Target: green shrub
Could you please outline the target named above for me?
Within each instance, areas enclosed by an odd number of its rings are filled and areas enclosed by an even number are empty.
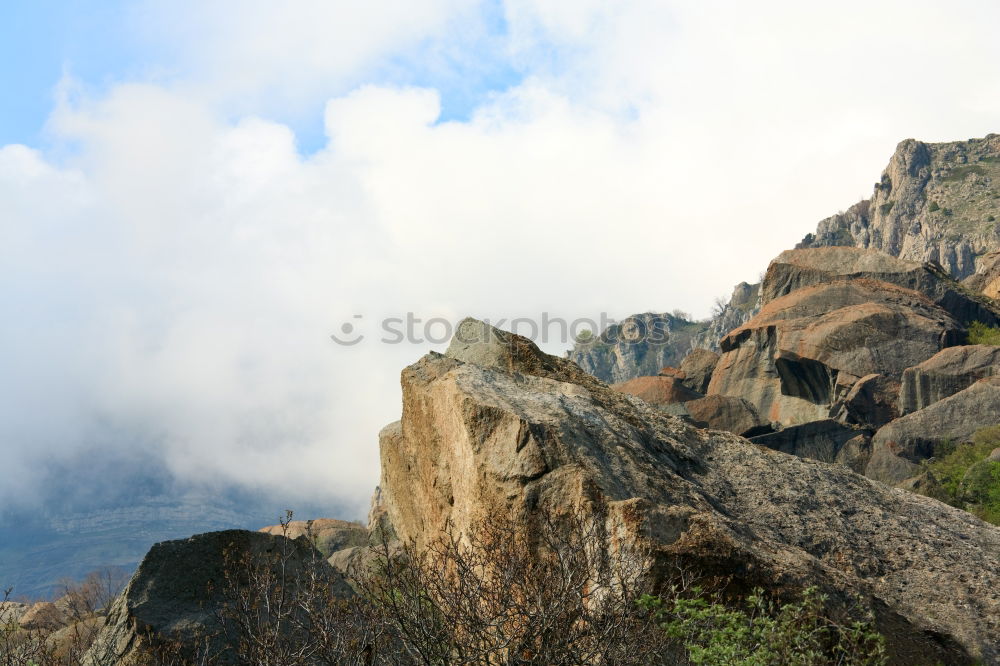
[[[1000,462],[986,460],[992,451],[1000,446],[1000,425],[981,429],[976,432],[971,443],[961,444],[946,443],[939,448],[937,457],[925,462],[925,466],[941,491],[939,499],[959,508],[966,510],[991,523],[1000,524]]]
[[[992,327],[978,321],[970,323],[967,340],[968,344],[1000,345],[1000,328]]]
[[[697,586],[685,594],[677,594],[675,589],[667,601],[660,597],[643,596],[639,604],[652,612],[668,636],[682,644],[689,663],[725,666],[762,666],[776,664],[793,664],[801,666],[818,666],[832,664],[878,666],[888,663],[883,638],[873,628],[873,618],[870,613],[847,624],[838,623],[824,612],[826,597],[812,587],[804,591],[801,602],[780,604],[765,598],[761,589],[756,589],[738,605],[726,604],[716,597],[709,597]]]
[[[931,212],[935,212],[939,210],[940,208],[939,204],[935,201],[931,201],[928,207],[928,211]]]
[[[882,215],[886,215],[892,210],[894,203],[893,201],[889,201],[879,206],[879,210]]]

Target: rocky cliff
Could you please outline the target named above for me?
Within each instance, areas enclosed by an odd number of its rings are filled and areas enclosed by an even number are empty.
[[[991,134],[982,139],[936,144],[909,139],[900,143],[880,179],[875,185],[872,197],[820,222],[816,232],[805,237],[798,247],[851,246],[875,249],[907,260],[937,262],[956,279],[967,278],[983,268],[985,255],[1000,248],[1000,233],[997,221],[1000,216],[1000,135]]]
[[[696,322],[668,313],[644,313],[630,316],[620,323],[611,325],[599,335],[579,340],[567,354],[572,361],[591,374],[607,382],[622,382],[641,376],[656,375],[664,366],[678,366],[692,349],[695,339],[701,339],[705,334],[707,323]]]
[[[431,353],[402,372],[403,406],[402,420],[382,432],[381,502],[400,538],[424,544],[448,524],[463,532],[499,513],[514,516],[527,531],[542,509],[555,514],[581,509],[598,521],[609,549],[648,549],[653,555],[653,574],[663,577],[676,566],[695,567],[701,574],[723,576],[735,586],[762,585],[778,594],[817,584],[838,604],[859,597],[875,609],[878,627],[886,636],[895,663],[965,663],[1000,660],[1000,530],[939,502],[884,486],[847,469],[779,453],[724,432],[697,429],[632,396],[615,391],[566,360],[544,355],[530,341],[467,319],[460,339],[444,355]]]

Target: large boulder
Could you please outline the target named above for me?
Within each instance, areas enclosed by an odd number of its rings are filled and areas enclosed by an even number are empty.
[[[209,652],[219,655],[219,663],[233,663],[232,642],[224,640],[220,613],[231,600],[231,590],[245,589],[250,583],[248,565],[270,567],[276,574],[294,577],[312,571],[326,580],[335,596],[347,597],[354,594],[341,575],[328,566],[319,552],[305,539],[292,539],[259,532],[230,530],[196,535],[189,538],[158,543],[151,548],[128,584],[110,608],[106,622],[83,659],[84,666],[101,666],[108,664],[127,666],[142,663],[147,651],[175,642],[188,649],[208,643]]]
[[[686,402],[684,406],[687,411],[686,415],[692,423],[700,427],[722,430],[745,436],[749,436],[771,430],[770,424],[761,418],[754,406],[744,399],[731,396],[713,395]]]
[[[944,349],[925,361],[903,372],[899,398],[901,414],[912,413],[964,389],[980,379],[1000,374],[1000,346],[982,345],[964,345]]]
[[[722,354],[709,386],[709,393],[742,397],[753,403],[764,418],[787,426],[828,418],[832,408],[861,379],[874,374],[897,380],[905,368],[918,364],[941,349],[961,341],[963,327],[946,312],[918,292],[881,281],[861,278],[840,280],[803,287],[768,303],[752,320],[728,334],[721,342]]]
[[[1000,314],[993,303],[964,288],[935,264],[906,261],[877,250],[852,247],[821,247],[785,251],[772,261],[767,270],[761,288],[761,297],[764,304],[807,286],[838,279],[872,279],[890,283],[919,292],[964,324],[975,320],[991,324],[1000,323]]]
[[[633,397],[613,390],[567,361],[546,355],[524,338],[492,330],[480,350],[460,345],[443,355],[432,352],[402,372],[403,407],[400,425],[382,431],[382,497],[399,538],[422,545],[436,540],[447,525],[462,534],[495,515],[512,515],[518,529],[533,530],[540,514],[556,515],[575,510],[585,512],[603,533],[608,550],[644,549],[651,553],[654,583],[681,565],[732,583],[737,590],[760,584],[780,596],[815,584],[830,595],[828,604],[852,604],[856,596],[872,607],[895,663],[965,663],[1000,660],[1000,529],[935,500],[888,488],[839,466],[780,454],[728,433],[694,428]],[[463,327],[487,332],[485,325],[468,321]]]
[[[981,428],[1000,424],[1000,376],[980,380],[962,391],[934,403],[922,409],[899,418],[880,429],[873,438],[872,458],[865,472],[867,476],[889,483],[898,483],[920,472],[919,461],[934,456],[938,445],[945,441],[956,443],[971,441],[972,435]]]
[[[684,374],[683,383],[691,389],[702,394],[706,393],[712,374],[719,360],[719,353],[705,349],[693,349],[682,361],[680,369]]]
[[[683,403],[700,398],[704,395],[689,388],[680,380],[672,376],[656,376],[638,377],[622,383],[613,384],[612,388],[637,397],[653,405],[667,405],[677,403]]]
[[[368,545],[368,529],[363,525],[359,523],[327,518],[300,521],[296,520],[290,521],[283,525],[273,525],[262,528],[258,531],[273,535],[284,536],[290,539],[297,539],[304,536],[324,557],[329,557],[337,551],[348,548]]]

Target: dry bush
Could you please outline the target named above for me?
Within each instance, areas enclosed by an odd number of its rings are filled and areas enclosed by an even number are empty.
[[[537,517],[538,530],[528,535],[510,518],[497,517],[481,523],[472,534],[460,534],[451,527],[424,549],[402,544],[396,551],[387,543],[354,577],[360,590],[398,640],[400,662],[455,665],[546,664],[659,664],[668,642],[648,613],[637,606],[648,567],[643,555],[612,546],[603,533],[601,518],[572,512],[558,517],[542,512]]]

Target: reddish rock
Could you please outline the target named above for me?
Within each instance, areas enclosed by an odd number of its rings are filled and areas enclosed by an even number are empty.
[[[888,283],[867,279],[838,280],[805,287],[767,303],[753,319],[727,335],[721,342],[722,354],[709,386],[709,393],[742,397],[754,404],[763,418],[788,426],[828,418],[831,406],[847,395],[859,379],[875,373],[897,381],[903,370],[960,341],[964,329],[946,312],[920,293]]]
[[[744,399],[730,396],[713,395],[685,402],[685,407],[692,422],[699,426],[719,430],[723,430],[745,436],[750,436],[762,430],[770,430],[769,424],[760,417],[756,409]]]
[[[653,405],[664,405],[687,402],[702,397],[702,395],[691,390],[674,377],[661,376],[653,377],[640,377],[618,384],[611,385],[614,389],[637,397]]]

